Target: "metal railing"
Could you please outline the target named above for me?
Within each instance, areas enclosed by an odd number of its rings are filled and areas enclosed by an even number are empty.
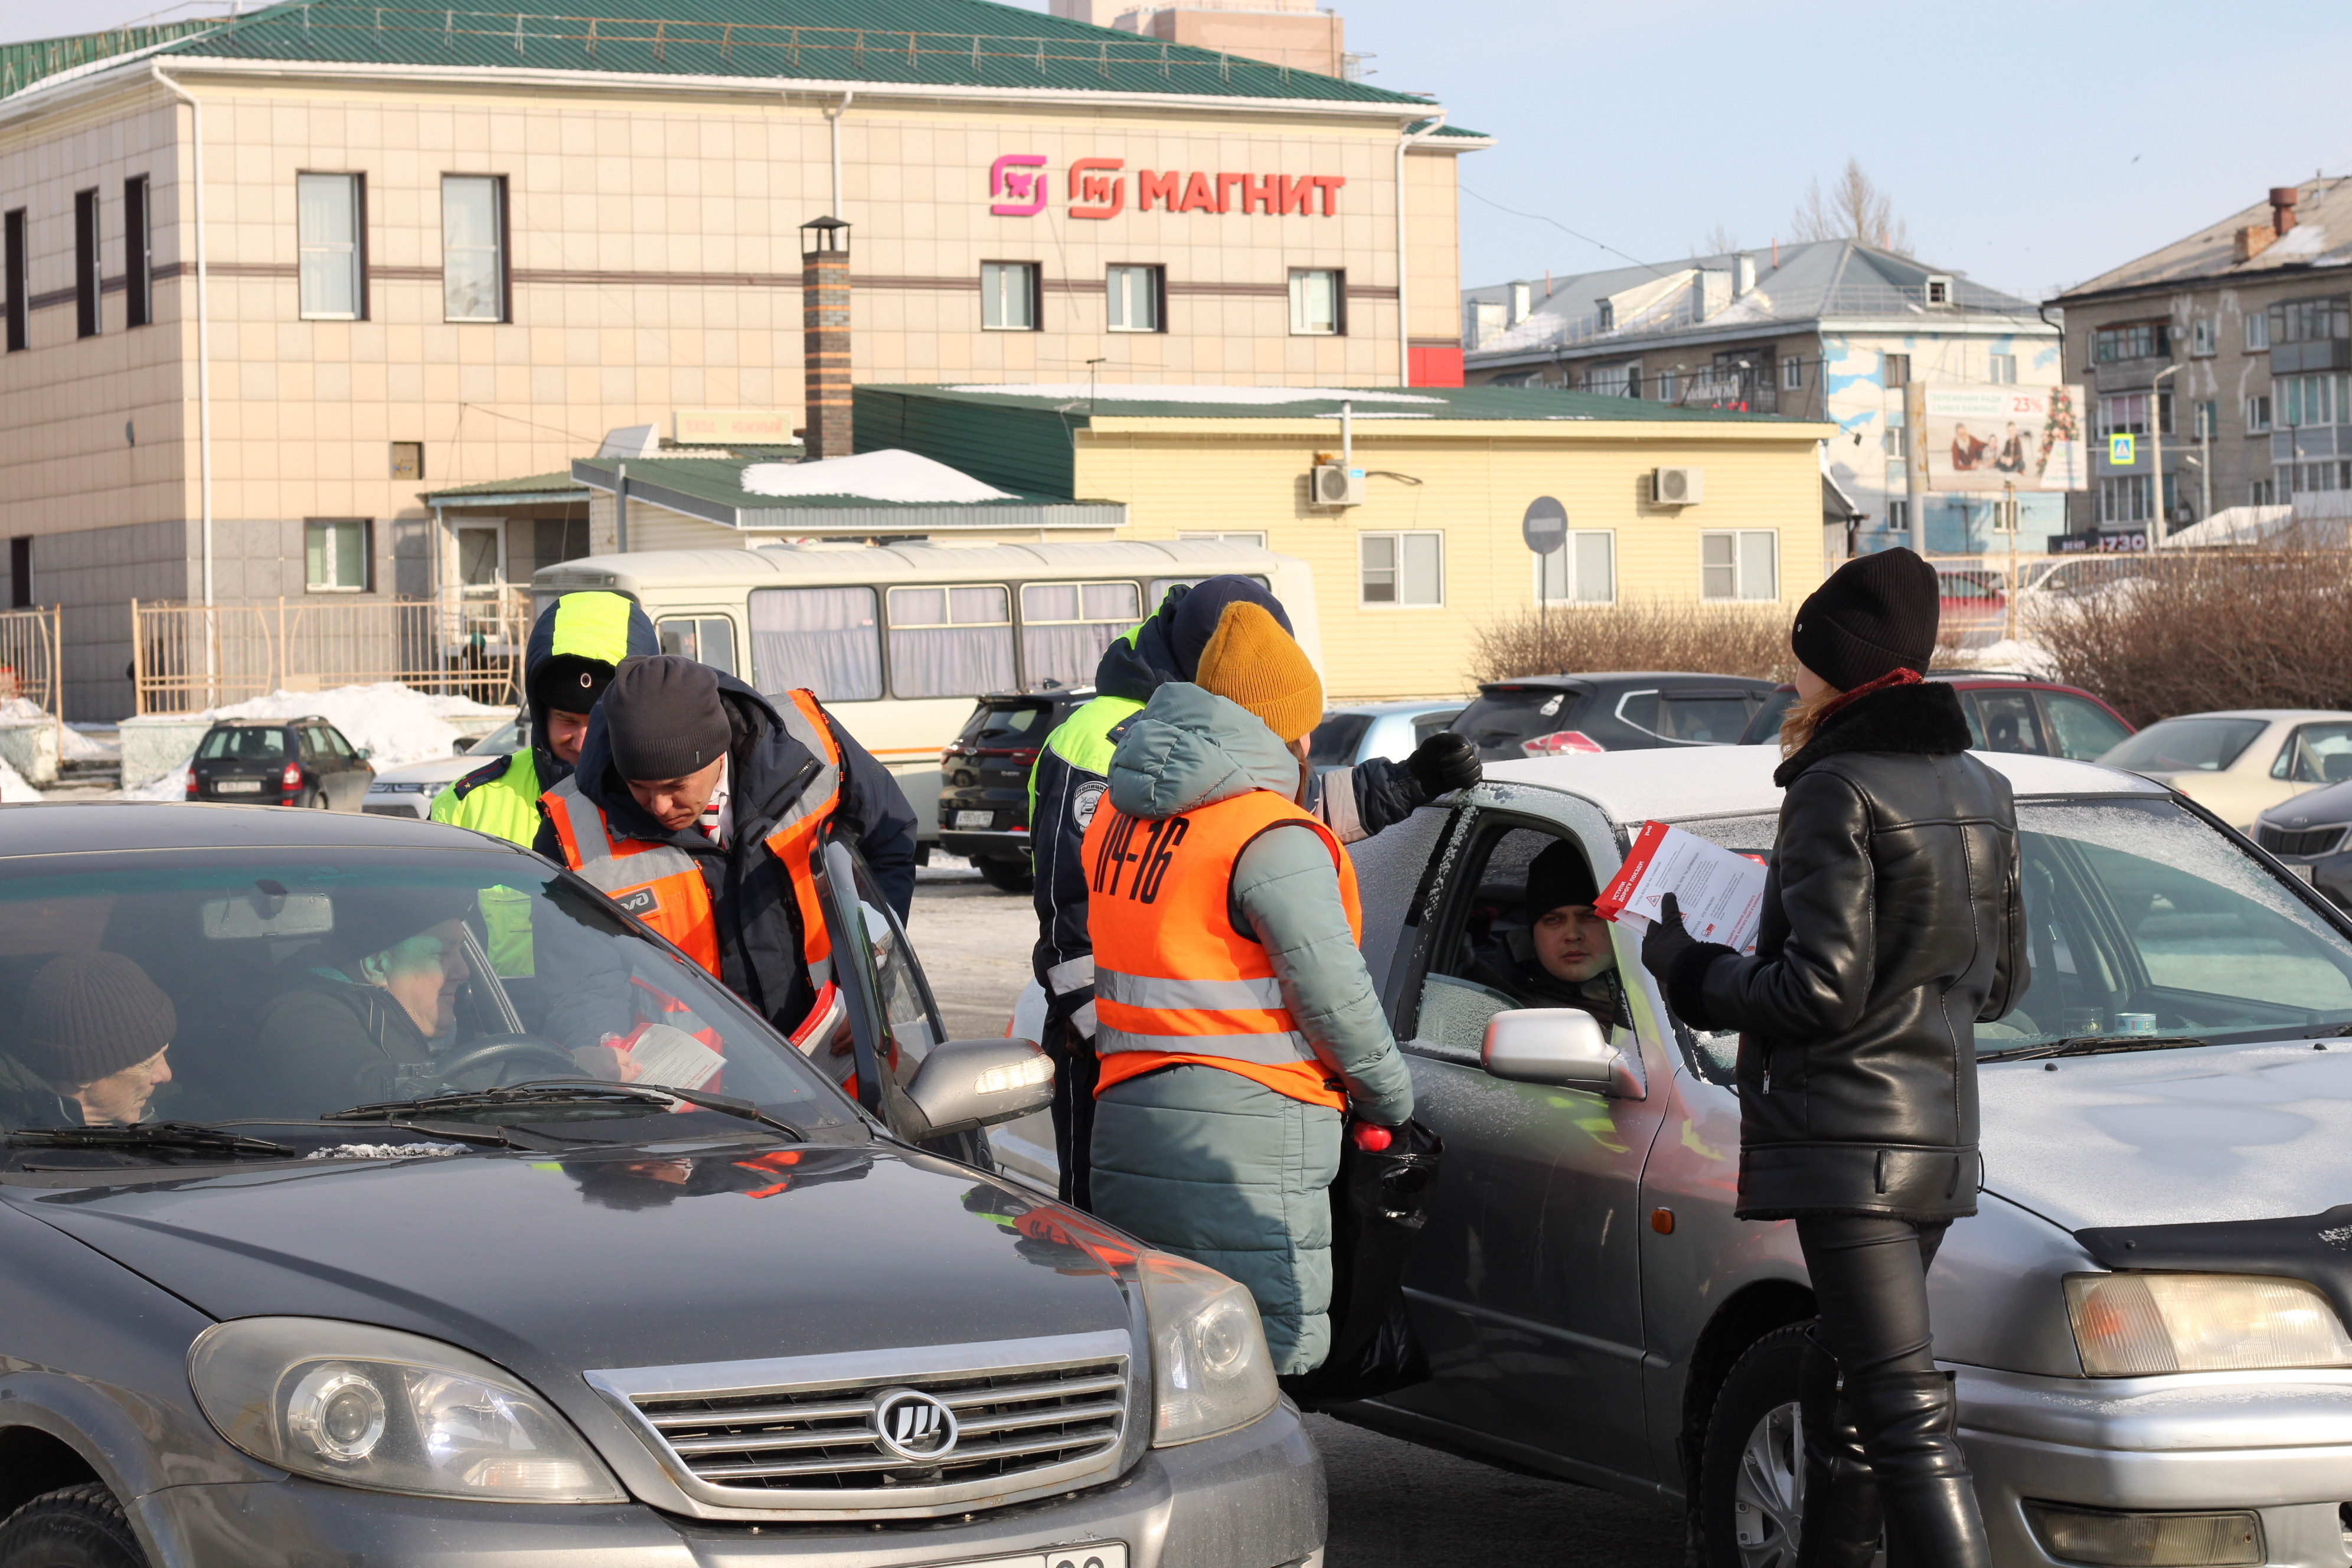
[[[60,717],[61,607],[54,606],[0,611],[0,702],[28,701],[53,719]]]
[[[440,599],[341,603],[280,599],[273,605],[212,606],[131,602],[136,710],[140,714],[199,711],[281,690],[320,690],[348,685],[390,682],[494,704],[519,700],[521,658],[532,620],[529,590],[512,585]]]

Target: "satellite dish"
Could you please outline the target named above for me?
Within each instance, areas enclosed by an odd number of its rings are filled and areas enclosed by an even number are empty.
[[[1545,495],[1531,502],[1524,514],[1522,525],[1523,539],[1530,551],[1538,555],[1549,554],[1562,548],[1566,541],[1568,519],[1564,507],[1555,499]]]

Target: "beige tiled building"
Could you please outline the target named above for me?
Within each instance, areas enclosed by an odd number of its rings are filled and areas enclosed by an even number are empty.
[[[549,531],[509,529],[495,560],[459,552],[418,500],[428,489],[561,468],[612,430],[649,426],[659,439],[788,442],[802,421],[801,223],[835,210],[851,224],[855,375],[859,382],[1057,381],[1360,384],[1459,381],[1454,156],[1485,142],[1448,129],[1429,103],[1352,83],[961,0],[864,7],[854,28],[813,4],[808,20],[653,22],[659,5],[574,6],[584,18],[525,17],[497,36],[475,15],[323,0],[222,26],[184,26],[0,50],[0,211],[6,215],[9,349],[0,363],[0,531],[10,537],[14,602],[66,605],[67,710],[75,718],[128,710],[129,598],[205,601],[230,604],[313,595],[425,596],[488,574],[527,580]]]

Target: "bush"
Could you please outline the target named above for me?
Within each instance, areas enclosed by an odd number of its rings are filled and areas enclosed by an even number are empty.
[[[2054,679],[2101,695],[2137,726],[2178,714],[2238,708],[2352,709],[2352,553],[2342,550],[2268,549],[2151,556],[2136,560],[2127,576],[2090,592],[2020,608],[2027,617],[2026,636],[2047,650]]]
[[[1789,647],[1790,611],[1781,605],[1739,608],[1709,606],[1685,602],[1648,601],[1605,605],[1565,605],[1528,612],[1480,631],[1474,647],[1470,677],[1476,682],[1559,672],[1624,670],[1681,671],[1788,679],[1794,668]]]

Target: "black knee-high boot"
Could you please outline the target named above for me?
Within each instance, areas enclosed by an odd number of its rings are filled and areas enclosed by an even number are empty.
[[[1799,1375],[1804,1447],[1805,1489],[1796,1568],[1867,1568],[1876,1552],[1883,1525],[1876,1480],[1854,1425],[1849,1405],[1840,1394],[1836,1362],[1822,1342],[1818,1323],[1809,1326]]]
[[[1942,1372],[1872,1373],[1847,1380],[1845,1396],[1874,1473],[1887,1527],[1890,1568],[1990,1568],[1990,1551],[1967,1463],[1956,1436],[1956,1402],[1949,1378]]]

